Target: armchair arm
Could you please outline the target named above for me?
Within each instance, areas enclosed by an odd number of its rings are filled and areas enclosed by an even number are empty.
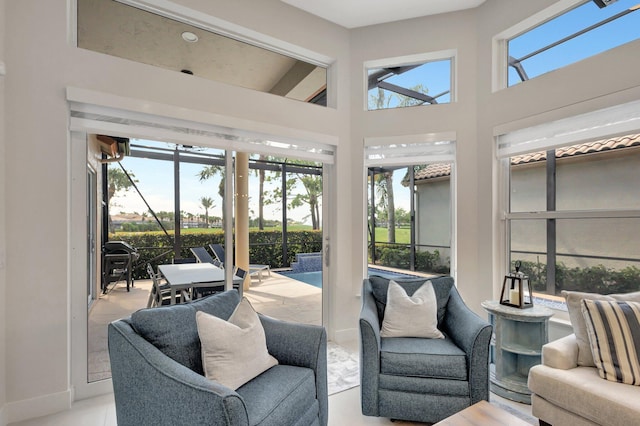
[[[119,426],[150,424],[164,424],[169,418],[177,425],[205,424],[210,425],[235,425],[248,426],[249,422],[244,400],[234,391],[193,371],[168,357],[136,333],[125,319],[110,323],[108,330],[108,340],[117,418]],[[184,407],[194,407],[186,411]]]
[[[326,330],[320,326],[292,323],[279,320],[260,314],[259,316],[265,332],[268,352],[282,364],[311,368],[315,374],[317,398],[319,403],[321,424],[326,426],[328,419],[327,359],[327,341]]]
[[[566,370],[578,367],[578,347],[575,334],[571,334],[564,337],[546,344],[542,348],[542,364],[554,368]]]
[[[453,286],[449,299],[443,325],[444,330],[457,346],[467,353],[467,364],[471,399],[473,404],[482,400],[489,400],[489,349],[492,332],[492,326],[468,308],[455,288]]]
[[[365,279],[363,283],[362,300],[362,304],[359,323],[360,331],[360,365],[361,387],[361,396],[362,414],[373,416],[378,416],[378,386],[380,367],[380,350],[381,346],[380,329],[380,321],[378,317],[377,309],[369,280]]]

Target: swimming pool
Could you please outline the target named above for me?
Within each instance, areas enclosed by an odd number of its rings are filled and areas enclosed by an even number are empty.
[[[302,272],[295,273],[291,271],[279,271],[278,273],[288,277],[314,286],[322,289],[322,271]],[[393,272],[376,268],[368,267],[368,275],[376,275],[391,279],[394,278],[414,278],[417,276],[407,273]]]

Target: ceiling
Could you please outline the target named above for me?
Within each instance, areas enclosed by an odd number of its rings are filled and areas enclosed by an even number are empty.
[[[347,28],[353,28],[413,18],[450,12],[477,7],[487,0],[319,0],[280,0],[288,4]]]

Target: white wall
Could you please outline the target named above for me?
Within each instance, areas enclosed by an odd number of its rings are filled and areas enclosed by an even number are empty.
[[[349,116],[346,66],[330,73],[343,91],[337,95],[337,109],[320,107],[205,80],[72,47],[67,44],[67,0],[23,0],[6,4],[6,32],[12,34],[11,41],[6,47],[6,63],[12,71],[6,78],[6,100],[12,106],[5,111],[7,140],[14,141],[6,146],[6,173],[12,179],[6,190],[6,221],[12,225],[5,231],[8,250],[7,281],[16,284],[6,289],[6,302],[7,335],[3,341],[6,357],[6,393],[8,420],[13,421],[66,407],[72,395],[70,374],[72,337],[69,300],[71,259],[68,244],[71,229],[78,225],[69,222],[69,204],[77,197],[85,197],[83,193],[69,193],[70,157],[67,104],[65,100],[65,87],[73,86],[207,112],[337,136],[339,140],[337,173],[338,181],[344,181],[349,172],[349,151],[341,147],[347,144]],[[347,63],[348,31],[305,14],[276,0],[252,1],[182,0],[185,5],[284,40],[291,40],[301,46],[337,60],[340,65]],[[348,219],[335,214],[334,228],[338,247],[332,250],[334,273],[338,277],[333,297],[340,298],[341,289],[350,278],[352,265],[341,251],[340,244],[350,245],[348,234]],[[353,327],[353,321],[336,316],[333,320],[334,329]],[[336,198],[350,200],[350,187],[342,184]]]
[[[480,302],[491,297],[491,286],[478,287],[478,254],[477,250],[478,216],[478,203],[476,189],[477,172],[476,137],[476,36],[476,10],[458,12],[352,30],[351,54],[352,74],[352,141],[354,149],[353,182],[362,182],[363,170],[362,150],[363,140],[368,137],[388,136],[456,131],[457,174],[456,223],[458,235],[457,254],[457,271],[451,271],[456,274],[457,286],[474,310],[481,312]],[[446,104],[388,110],[365,111],[364,104],[365,95],[363,62],[439,51],[457,49],[457,102]],[[362,205],[353,208],[353,224],[354,241],[363,241],[364,217]],[[354,263],[363,263],[362,247],[357,245],[354,249]],[[354,199],[364,200],[363,186],[356,186]]]
[[[5,100],[5,78],[0,74],[0,425],[5,425],[6,381],[6,344],[5,331],[7,322],[7,318],[5,314],[5,306],[6,276],[5,271],[6,257],[6,236],[5,219],[6,215],[5,190],[6,183],[5,164],[5,126],[4,122]],[[5,64],[5,0],[0,0],[0,68]]]

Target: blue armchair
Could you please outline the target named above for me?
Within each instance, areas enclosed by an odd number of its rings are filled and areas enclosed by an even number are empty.
[[[489,400],[489,347],[492,330],[491,325],[471,311],[462,300],[451,277],[440,277],[431,279],[436,297],[438,309],[438,328],[444,335],[445,339],[433,339],[402,337],[380,337],[380,331],[384,316],[389,279],[373,276],[364,280],[362,296],[363,302],[360,316],[361,402],[364,415],[423,422],[435,423],[481,400]],[[411,280],[396,280],[410,296],[424,283],[426,279]]]
[[[326,365],[326,333],[323,327],[289,323],[263,316],[259,316],[265,332],[268,352],[280,362],[234,391],[204,376],[195,316],[196,311],[202,311],[228,320],[240,300],[238,292],[231,290],[186,304],[146,309],[135,312],[131,317],[112,322],[108,329],[109,350],[118,426],[167,425],[262,425],[312,425],[323,426],[327,425],[328,407]]]

